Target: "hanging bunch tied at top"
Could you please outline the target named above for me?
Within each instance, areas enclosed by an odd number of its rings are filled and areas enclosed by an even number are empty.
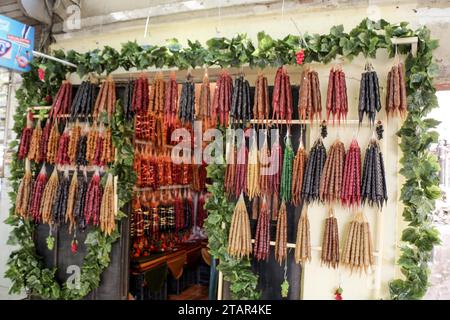
[[[398,63],[392,67],[388,74],[387,83],[386,106],[386,112],[388,117],[392,117],[398,114],[403,118],[405,116],[407,109],[407,97],[405,81],[404,68],[403,63]]]
[[[232,79],[227,71],[222,71],[217,80],[213,100],[213,109],[220,125],[227,127],[228,123],[229,113],[231,108],[233,87]]]
[[[252,109],[250,101],[250,87],[249,82],[245,79],[243,75],[239,75],[241,76],[236,77],[235,82],[232,99],[232,103],[230,113],[230,115],[233,120],[234,124],[238,124],[242,123],[243,127],[248,121],[252,119],[253,115]]]
[[[381,111],[381,101],[379,83],[377,73],[373,70],[373,66],[368,62],[365,67],[365,72],[361,76],[358,113],[360,126],[363,120],[364,114],[366,114],[368,118],[371,125],[374,125],[377,112]]]
[[[319,77],[317,72],[307,68],[303,73],[301,83],[299,89],[298,114],[299,113],[300,120],[305,120],[310,119],[311,123],[316,118],[319,122],[322,118],[322,110],[321,97]]]
[[[376,139],[372,138],[366,150],[363,167],[363,171],[361,187],[362,204],[366,202],[371,206],[376,205],[380,208],[384,205],[382,204],[388,201],[385,171],[383,156],[380,149],[378,141]]]
[[[192,76],[189,72],[185,81],[182,86],[180,99],[179,102],[179,108],[178,112],[180,120],[185,123],[193,123],[195,119],[195,84]]]
[[[338,124],[346,120],[348,111],[348,105],[347,88],[346,83],[345,74],[340,67],[336,68],[332,68],[330,71],[328,85],[327,98],[326,102],[327,118],[327,122],[332,115],[333,125],[337,119]]]
[[[292,121],[293,107],[292,93],[291,89],[290,78],[285,67],[283,66],[277,69],[274,85],[272,104],[273,111],[272,118],[275,120],[285,120],[288,122]]]
[[[96,120],[101,113],[106,112],[110,121],[115,111],[116,95],[116,88],[115,83],[112,77],[108,77],[102,84],[96,100],[94,105],[93,116]]]
[[[320,182],[322,174],[323,169],[327,158],[326,151],[321,136],[314,144],[310,151],[310,152],[305,170],[303,179],[301,196],[303,200],[309,203],[319,199],[320,195]]]

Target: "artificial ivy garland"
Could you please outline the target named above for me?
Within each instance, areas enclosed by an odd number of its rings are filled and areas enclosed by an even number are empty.
[[[256,47],[244,33],[230,39],[222,37],[208,40],[205,48],[197,41],[189,41],[185,48],[175,39],[171,39],[166,46],[141,46],[134,42],[125,43],[119,52],[109,46],[84,53],[56,51],[54,55],[78,65],[77,71],[81,77],[91,72],[99,74],[112,72],[119,68],[144,70],[151,67],[161,68],[168,67],[183,69],[216,65],[223,67],[237,67],[247,63],[250,67],[262,67],[295,64],[297,59],[296,53],[303,51],[305,63],[315,62],[328,63],[340,55],[350,60],[361,53],[366,57],[375,58],[378,49],[386,49],[391,57],[395,54],[391,38],[417,36],[419,40],[417,57],[408,56],[406,62],[406,78],[408,85],[408,115],[398,134],[401,138],[401,148],[403,152],[401,174],[407,178],[402,188],[401,199],[405,206],[403,217],[410,225],[402,233],[402,253],[398,262],[405,277],[390,282],[390,290],[392,299],[419,299],[424,295],[428,286],[429,263],[433,246],[439,243],[438,231],[431,225],[430,217],[435,201],[440,195],[438,184],[438,164],[436,158],[428,153],[429,144],[437,141],[438,134],[433,130],[439,122],[424,117],[438,105],[432,81],[437,72],[437,66],[433,62],[433,51],[438,45],[437,40],[432,40],[426,26],[415,31],[409,28],[407,22],[391,24],[384,20],[376,21],[365,19],[356,27],[346,34],[342,25],[333,27],[327,35],[289,35],[282,39],[276,40],[263,32],[259,33]],[[11,293],[18,293],[23,288],[44,298],[82,298],[99,285],[101,272],[108,266],[111,246],[119,235],[117,230],[110,236],[105,236],[97,230],[90,233],[87,238],[88,251],[82,270],[82,283],[80,291],[61,286],[54,280],[55,270],[43,269],[41,259],[37,256],[32,238],[33,226],[29,221],[14,216],[14,206],[6,222],[14,226],[9,243],[20,247],[11,254],[6,275],[13,281]],[[208,188],[213,195],[206,205],[210,215],[205,223],[209,236],[209,246],[213,256],[220,259],[219,269],[224,273],[225,280],[230,281],[233,298],[242,299],[254,299],[260,297],[257,288],[257,276],[252,273],[249,259],[238,260],[232,259],[226,253],[228,232],[234,205],[226,199],[223,185],[224,165],[213,164],[208,167],[208,175],[215,182]],[[47,95],[53,95],[66,74],[75,70],[47,60],[44,83],[39,80],[36,66],[25,75],[22,87],[16,92],[19,105],[16,112],[14,130],[19,138],[24,126],[27,107],[45,102]],[[133,155],[131,148],[132,127],[119,114],[113,123],[113,141],[120,157],[111,168],[111,172],[119,177],[119,208],[129,201],[134,179],[132,167]],[[11,201],[15,204],[15,196],[20,180],[24,173],[24,162],[14,157],[11,166]],[[409,45],[400,45],[399,53],[409,53]],[[12,141],[11,148],[17,147],[17,141]]]

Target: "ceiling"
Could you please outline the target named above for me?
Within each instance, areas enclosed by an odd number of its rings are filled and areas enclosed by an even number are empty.
[[[4,0],[0,2],[0,15],[4,15],[17,20],[23,23],[34,26],[40,23],[36,20],[29,17],[24,14],[18,0]]]

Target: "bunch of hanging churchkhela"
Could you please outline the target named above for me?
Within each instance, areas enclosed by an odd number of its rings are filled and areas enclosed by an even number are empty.
[[[243,194],[241,194],[233,212],[229,235],[228,246],[227,251],[230,256],[238,259],[242,259],[244,257],[249,257],[252,251],[251,236],[251,232],[249,218],[244,199]]]
[[[30,111],[27,116],[27,122],[26,126],[22,131],[18,152],[18,160],[22,160],[28,156],[29,151],[31,143],[33,132],[32,121],[33,115]]]
[[[325,228],[323,236],[322,246],[321,263],[325,264],[328,267],[337,268],[339,264],[339,239],[337,219],[334,215],[333,209],[329,208],[329,217],[325,221]]]
[[[298,108],[299,116],[300,120],[305,120],[309,119],[311,122],[315,119],[320,120],[322,119],[322,108],[321,99],[320,84],[318,74],[316,71],[311,70],[308,68],[303,72],[301,81],[299,89],[299,95]]]
[[[80,139],[81,133],[81,128],[78,122],[76,122],[74,126],[70,129],[69,139],[67,152],[68,160],[69,158],[69,163],[74,164],[76,163],[77,150],[77,146]]]
[[[361,187],[361,195],[363,204],[367,201],[368,204],[372,206],[376,205],[380,208],[382,207],[384,202],[387,202],[387,194],[385,170],[383,158],[379,145],[376,139],[371,139],[366,150],[363,168],[363,171]]]
[[[82,133],[82,134],[77,143],[76,152],[76,159],[75,161],[76,165],[81,166],[85,166],[89,163],[88,162],[86,158],[87,152],[87,146],[88,134],[84,129]]]
[[[77,91],[71,106],[70,117],[73,121],[77,118],[85,118],[91,114],[93,110],[94,102],[95,104],[96,85],[92,83],[87,81],[83,81]]]
[[[56,160],[58,149],[58,144],[60,135],[59,131],[58,122],[55,122],[52,126],[48,139],[48,141],[46,159],[48,163],[53,164],[57,161]]]
[[[234,188],[235,190],[234,194],[237,199],[241,193],[242,193],[246,190],[247,182],[247,170],[248,154],[248,150],[245,142],[245,138],[243,138],[237,151],[237,155],[236,159],[237,161],[235,169],[235,180],[234,184],[235,184]]]
[[[99,226],[100,211],[102,196],[102,188],[100,182],[100,175],[98,171],[96,171],[93,176],[87,188],[86,194],[86,198],[84,210],[84,217],[86,225],[92,222],[94,226]]]
[[[28,154],[28,159],[31,161],[39,161],[39,149],[40,143],[42,136],[42,129],[40,120],[39,119],[34,129],[31,137],[29,149]]]
[[[32,191],[28,208],[28,213],[33,219],[34,223],[41,223],[41,218],[40,211],[44,190],[47,183],[47,175],[45,165],[43,165],[34,183],[33,184]]]
[[[339,125],[341,121],[345,121],[347,116],[348,110],[348,101],[345,74],[340,67],[330,69],[326,103],[327,121],[329,121],[331,114],[333,119],[333,125],[335,122],[336,119]]]
[[[303,145],[303,141],[301,140],[298,148],[297,153],[294,159],[293,165],[292,182],[292,202],[295,206],[299,206],[301,201],[301,196],[304,174],[308,158],[307,153]]]
[[[198,101],[198,107],[197,118],[203,122],[203,127],[206,129],[215,127],[216,121],[217,119],[214,118],[214,112],[212,108],[211,96],[210,83],[209,78],[207,73],[205,72],[201,86]]]
[[[53,225],[52,216],[52,207],[56,197],[59,182],[57,169],[55,167],[45,187],[42,197],[42,201],[40,211],[40,215],[44,224]]]
[[[272,112],[272,118],[275,120],[287,120],[288,124],[292,120],[293,106],[292,94],[290,82],[290,78],[285,67],[283,66],[277,69],[274,85],[272,104],[273,111]]]
[[[273,221],[277,221],[278,217],[279,203],[279,194],[275,193],[273,193],[269,198],[268,203],[268,207],[272,209],[271,214],[272,219]]]
[[[227,164],[225,172],[225,179],[224,183],[225,191],[226,192],[228,196],[234,195],[235,193],[235,187],[237,163],[237,150],[233,137],[233,142],[229,145],[228,150],[226,157]]]
[[[134,80],[133,86],[133,90],[131,106],[131,112],[138,116],[142,116],[147,114],[149,103],[149,85],[147,75],[141,74],[138,78]]]
[[[149,96],[148,114],[154,116],[161,116],[164,114],[166,99],[166,83],[163,79],[162,73],[158,73],[155,78],[151,85]]]
[[[38,162],[46,162],[47,160],[47,151],[49,138],[52,127],[52,126],[49,120],[47,120],[46,124],[42,132],[41,138],[39,142],[38,153]]]
[[[255,90],[253,110],[253,117],[259,121],[268,120],[270,116],[270,108],[269,97],[268,82],[266,76],[262,75],[258,75],[255,85]]]
[[[70,182],[68,171],[66,170],[63,175],[62,179],[59,183],[54,202],[52,208],[52,224],[60,225],[59,224],[65,221],[65,216],[67,208],[68,202]]]
[[[67,203],[65,215],[65,223],[68,224],[68,229],[70,235],[76,228],[76,221],[74,213],[76,194],[77,196],[78,186],[78,175],[77,170],[75,170],[71,179],[70,185],[69,186],[69,190],[67,199]]]
[[[48,118],[52,121],[60,116],[69,114],[72,101],[72,85],[68,80],[63,80],[61,85],[53,101],[52,107],[51,107]]]
[[[359,115],[359,122],[361,126],[363,119],[365,113],[368,118],[371,125],[373,125],[375,121],[376,115],[381,109],[381,101],[379,85],[378,77],[371,64],[366,64],[365,71],[361,76],[358,113]]]
[[[109,164],[113,162],[114,160],[114,154],[115,152],[114,147],[112,141],[112,135],[111,130],[108,126],[103,133],[103,149],[101,153],[101,163],[106,164],[104,165]]]
[[[96,141],[94,155],[93,159],[92,164],[98,166],[103,166],[104,164],[102,161],[102,154],[104,150],[103,146],[104,146],[104,130],[103,123],[98,133],[98,135]]]
[[[70,164],[70,160],[68,154],[68,150],[70,138],[68,125],[66,126],[64,130],[62,135],[59,138],[59,139],[57,152],[55,164],[63,165]]]
[[[322,138],[319,138],[314,144],[310,151],[303,178],[301,198],[307,203],[319,200],[320,194],[320,182],[322,173],[327,156],[325,147],[323,143]]]
[[[405,81],[404,68],[403,63],[398,64],[393,66],[388,74],[387,83],[386,106],[386,112],[388,117],[392,117],[398,114],[402,117],[404,117],[407,110],[407,97]]]
[[[232,100],[233,86],[232,79],[227,70],[221,72],[216,82],[216,87],[214,93],[213,102],[213,106],[214,116],[218,119],[218,123],[222,126],[228,127],[229,114],[231,107]]]
[[[288,128],[285,145],[284,155],[282,168],[281,183],[280,195],[282,200],[288,203],[291,202],[292,184],[293,166],[293,162],[295,155],[293,150],[291,141],[290,136],[289,130]]]
[[[86,144],[86,160],[90,163],[92,164],[95,160],[95,156],[97,144],[98,137],[99,135],[99,131],[95,122],[94,125],[88,129]]]
[[[374,265],[373,248],[369,224],[364,216],[361,212],[358,212],[352,220],[350,224],[342,254],[342,263],[353,271],[354,270],[362,272],[363,270],[367,273],[371,266]]]
[[[276,233],[275,250],[275,257],[277,261],[281,266],[287,257],[287,221],[286,206],[286,202],[283,200],[279,209]]]
[[[307,211],[307,206],[308,205],[304,204],[302,210],[301,215],[299,219],[297,231],[296,245],[295,252],[295,263],[303,263],[311,260],[311,253],[310,230],[310,226]]]
[[[176,122],[178,103],[178,82],[177,84],[175,73],[171,73],[169,79],[165,85],[166,90],[165,91],[164,119],[165,125],[172,125]]]
[[[73,215],[74,220],[78,225],[81,230],[84,230],[86,226],[86,222],[84,213],[86,206],[86,199],[88,195],[88,185],[89,187],[86,171],[83,171],[83,176],[77,182],[78,185],[74,204]]]
[[[248,121],[252,119],[253,115],[252,108],[250,102],[250,86],[248,80],[244,79],[243,75],[236,77],[233,91],[231,108],[230,112],[230,116],[236,124],[241,122],[244,127]]]
[[[270,158],[268,146],[267,135],[265,135],[263,145],[261,148],[259,152],[260,174],[259,180],[260,194],[263,195],[271,195],[270,184]]]
[[[360,206],[361,200],[361,155],[360,148],[356,139],[353,139],[350,145],[345,161],[343,179],[343,185],[341,193],[341,202],[343,206],[351,207]]]
[[[270,236],[270,209],[267,204],[266,196],[263,196],[257,223],[255,241],[254,254],[257,261],[266,260],[269,258]]]
[[[248,154],[247,179],[246,177],[247,187],[246,192],[250,200],[260,195],[260,187],[259,182],[260,176],[259,161],[257,139],[257,135],[255,131],[252,136],[252,141],[250,146],[250,150]]]
[[[134,115],[132,110],[132,106],[134,87],[134,82],[133,80],[129,80],[125,86],[124,99],[122,103],[123,105],[123,112],[125,120],[129,121],[132,120]]]
[[[280,182],[282,170],[282,165],[283,155],[281,146],[279,141],[275,141],[272,145],[271,149],[270,160],[272,171],[273,172],[269,172],[269,186],[271,193],[279,195],[280,193]]]
[[[345,149],[344,145],[341,141],[337,140],[333,144],[330,148],[325,163],[322,176],[321,176],[319,193],[320,198],[322,202],[332,203],[339,200],[341,196],[342,188],[342,180],[344,167],[345,157]]]
[[[95,103],[93,110],[93,116],[96,120],[100,114],[106,112],[109,120],[111,120],[112,116],[115,112],[116,96],[116,86],[114,80],[109,76],[102,84]]]
[[[30,169],[30,164],[29,160],[26,160],[25,165],[25,172],[23,177],[21,181],[17,192],[15,206],[15,214],[23,218],[27,218],[29,213],[28,208],[29,201],[31,197],[33,185],[31,167]]]
[[[180,99],[179,102],[178,115],[180,120],[184,123],[193,123],[195,119],[195,86],[192,75],[188,74],[186,79],[182,86]]]
[[[100,227],[101,231],[110,236],[115,229],[115,221],[114,198],[114,189],[113,178],[112,174],[108,174],[107,180],[104,189],[100,210]]]

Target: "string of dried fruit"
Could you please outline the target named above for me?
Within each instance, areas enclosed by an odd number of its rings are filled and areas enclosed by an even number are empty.
[[[351,271],[355,270],[362,272],[363,270],[367,273],[374,263],[373,252],[373,247],[369,224],[362,213],[358,212],[351,221],[343,251],[342,258],[342,262],[345,266],[349,267]]]
[[[262,199],[262,202],[258,219],[257,223],[255,240],[254,255],[257,261],[267,260],[269,257],[270,233],[270,209],[267,205],[267,201],[265,195]]]
[[[192,75],[188,74],[186,79],[182,86],[180,99],[179,102],[178,115],[180,120],[185,123],[192,123],[195,119],[195,86]]]
[[[70,130],[69,133],[69,140],[67,148],[67,155],[69,163],[72,164],[76,162],[77,154],[77,149],[78,143],[80,139],[81,133],[81,128],[77,122]]]
[[[27,127],[22,130],[22,131],[18,152],[18,159],[21,160],[25,159],[27,156],[30,148],[32,135],[33,133],[33,128],[31,127]]]
[[[25,167],[25,172],[23,177],[21,181],[17,192],[15,206],[15,214],[23,218],[27,218],[29,213],[28,210],[28,206],[30,199],[32,195],[33,184],[32,177],[32,173],[30,168],[30,164],[29,160],[26,160]]]
[[[171,73],[170,78],[167,83],[166,86],[165,106],[164,111],[164,121],[166,125],[168,124],[170,125],[175,123],[177,114],[178,102],[178,82],[177,84],[175,73]]]
[[[102,166],[106,164],[101,160],[103,159],[102,157],[104,149],[104,128],[102,128],[98,135],[96,142],[94,156],[92,163],[97,166]]]
[[[323,237],[322,246],[321,263],[325,264],[329,268],[337,268],[339,265],[340,256],[339,258],[339,238],[337,220],[334,216],[333,209],[330,208],[329,213],[329,217],[325,221],[325,227]]]
[[[76,163],[79,166],[86,166],[88,163],[87,158],[86,160],[87,148],[87,140],[88,138],[86,134],[84,133],[79,139],[77,144]]]
[[[86,159],[89,163],[93,163],[95,159],[96,149],[98,143],[97,142],[99,135],[98,128],[97,130],[97,126],[94,122],[94,124],[89,130],[87,135],[86,148]]]
[[[404,77],[404,67],[402,63],[398,63],[392,67],[388,74],[387,81],[386,108],[386,112],[388,117],[392,117],[398,114],[402,117],[404,117],[407,109],[407,104],[406,87]]]
[[[302,211],[299,220],[298,224],[297,233],[295,253],[295,262],[303,264],[304,263],[311,260],[311,253],[310,230],[310,226],[307,211],[307,206],[303,205]]]
[[[47,159],[47,155],[48,145],[50,134],[52,127],[51,123],[47,119],[47,122],[42,132],[41,138],[39,144],[39,152],[38,161],[41,162],[45,162]]]
[[[253,117],[252,112],[252,108],[250,104],[250,86],[248,81],[247,81],[243,75],[236,77],[232,97],[232,102],[231,106],[230,115],[234,122],[238,123],[242,122],[243,127]]]
[[[250,200],[260,195],[260,188],[259,183],[260,175],[259,164],[258,149],[256,133],[252,136],[252,141],[248,157],[247,177],[246,179],[247,185],[246,192]]]
[[[261,121],[269,119],[270,115],[269,93],[268,86],[268,82],[266,76],[262,75],[258,75],[255,85],[255,90],[253,110],[253,115],[256,119]]]
[[[68,153],[70,137],[68,128],[66,127],[63,133],[59,138],[57,153],[56,160],[56,164],[62,165],[71,164]]]
[[[50,121],[52,121],[62,115],[69,114],[70,107],[72,98],[72,85],[68,80],[63,80],[61,85],[53,101],[53,103],[49,113],[49,117]]]
[[[227,164],[225,172],[225,183],[224,181],[225,192],[229,195],[230,195],[234,194],[235,190],[236,175],[237,161],[237,149],[235,145],[234,144],[230,147],[231,149],[229,153],[228,151],[227,158]]]
[[[86,225],[91,223],[95,226],[99,226],[100,209],[102,197],[102,188],[100,184],[100,175],[98,171],[96,171],[93,176],[87,188],[85,205],[84,210],[84,217]]]
[[[367,201],[370,206],[377,205],[378,208],[382,208],[384,202],[387,202],[387,192],[385,170],[383,158],[378,142],[372,138],[366,150],[364,161],[361,188],[361,195],[363,204]]]
[[[52,218],[52,210],[53,204],[55,200],[58,187],[58,173],[56,167],[55,167],[45,187],[42,197],[42,202],[40,210],[40,215],[44,224],[53,225]]]
[[[327,157],[326,152],[325,146],[323,144],[322,138],[319,138],[314,144],[310,151],[309,157],[307,162],[303,179],[301,197],[306,203],[310,203],[319,199],[320,195],[320,181],[325,162]]]
[[[359,99],[359,108],[358,106],[359,114],[359,122],[361,126],[363,120],[364,114],[367,114],[370,124],[373,125],[375,121],[376,113],[381,110],[381,101],[380,94],[378,77],[371,64],[366,64],[365,71],[361,76],[360,88]]]
[[[305,120],[309,119],[311,122],[315,119],[319,121],[322,119],[322,110],[321,97],[319,77],[317,72],[306,68],[302,75],[302,80],[299,89],[299,94],[298,109],[300,120]]]
[[[241,194],[233,212],[229,235],[227,251],[230,256],[238,259],[242,259],[244,257],[249,257],[252,252],[251,235],[250,224],[247,210],[244,199],[243,194]]]
[[[41,223],[41,218],[40,211],[44,190],[47,183],[47,175],[45,165],[43,165],[34,183],[33,184],[32,191],[28,208],[29,215],[32,216],[35,223]]]
[[[286,204],[284,199],[279,209],[277,227],[276,231],[275,252],[276,261],[281,265],[286,260],[287,256],[287,223]]]
[[[244,192],[246,188],[247,182],[247,170],[248,154],[248,150],[245,144],[245,139],[239,148],[237,152],[237,163],[236,165],[234,193],[235,197],[238,198],[240,194]]]
[[[55,122],[51,129],[48,140],[47,151],[47,156],[46,158],[48,163],[53,164],[57,161],[56,160],[58,149],[58,144],[60,135],[59,131],[58,124],[59,123]]]
[[[75,170],[70,183],[67,200],[67,205],[65,215],[65,221],[66,225],[68,222],[68,229],[70,235],[76,228],[76,221],[74,213],[75,205],[75,201],[78,189],[78,175],[77,170]]]
[[[159,115],[164,113],[165,106],[166,90],[166,84],[163,78],[162,73],[158,73],[155,77],[150,89],[149,96],[149,103],[147,112],[150,114]]]
[[[203,121],[206,129],[215,127],[216,123],[216,119],[214,119],[214,113],[212,109],[211,94],[210,83],[209,78],[207,73],[205,72],[201,86],[200,91],[198,102],[198,119]]]
[[[340,68],[331,68],[330,70],[328,86],[327,95],[326,107],[327,111],[327,121],[329,121],[331,114],[333,119],[333,126],[336,119],[339,125],[341,121],[345,121],[347,116],[348,110],[348,101],[345,74]]]
[[[284,155],[282,168],[281,183],[281,187],[280,194],[282,200],[288,203],[291,202],[292,185],[293,162],[295,155],[292,146],[289,130],[286,137]]]
[[[272,101],[272,105],[273,109],[272,114],[272,118],[275,120],[287,120],[288,122],[292,120],[293,107],[292,92],[290,82],[290,78],[285,67],[283,66],[278,68],[276,74],[274,83],[274,87]]]
[[[96,85],[87,81],[83,81],[77,91],[71,106],[70,114],[71,120],[78,118],[85,118],[92,113],[94,104],[95,103]]]
[[[292,202],[295,206],[299,206],[301,201],[301,196],[303,180],[308,157],[302,141],[301,141],[296,155],[294,159],[293,168],[292,191]]]
[[[343,206],[351,207],[360,206],[361,200],[361,155],[360,148],[356,139],[353,139],[350,145],[345,161],[343,179],[343,186],[341,196],[341,202]]]
[[[112,144],[112,137],[111,130],[110,128],[106,128],[103,135],[103,148],[101,158],[101,162],[104,164],[108,164],[113,162],[114,160],[114,148]]]
[[[214,118],[217,118],[220,125],[228,128],[229,114],[231,107],[233,88],[233,83],[228,71],[224,70],[219,76],[216,83],[216,87],[214,92],[213,103]]]
[[[81,230],[84,230],[86,226],[86,222],[84,214],[85,211],[88,188],[88,181],[86,171],[84,171],[82,176],[78,181],[78,185],[75,200],[74,208],[73,213],[74,219],[78,225]]]
[[[39,119],[35,127],[31,136],[30,147],[29,145],[28,155],[28,159],[31,161],[39,161],[39,149],[40,143],[42,136],[42,129],[40,120]]]
[[[110,120],[115,111],[116,95],[116,88],[115,83],[112,77],[108,76],[102,84],[95,102],[92,114],[93,114],[94,119],[97,119],[100,114],[106,112],[109,120]]]
[[[134,114],[139,115],[147,114],[149,102],[149,85],[147,76],[145,74],[141,74],[134,82],[133,87],[132,101],[131,106],[131,110]]]
[[[262,195],[271,195],[269,179],[270,177],[270,159],[268,145],[267,141],[267,137],[266,136],[262,147],[259,152],[260,168],[260,179],[259,177],[260,193]]]
[[[269,173],[269,189],[271,193],[279,194],[280,190],[280,183],[282,167],[283,154],[281,146],[278,140],[272,144],[271,153],[270,158],[271,156],[271,168],[272,172]]]
[[[114,198],[114,189],[113,178],[112,174],[108,174],[107,180],[104,189],[100,210],[100,227],[101,231],[110,236],[115,229],[115,221]]]
[[[124,118],[128,121],[132,120],[134,115],[132,109],[132,103],[134,88],[134,82],[135,81],[132,80],[128,81],[125,87],[124,98],[122,103],[123,105],[123,110]]]
[[[68,203],[69,192],[70,182],[68,171],[65,171],[63,177],[62,181],[59,183],[54,202],[52,208],[52,224],[58,225],[62,222],[64,222]]]
[[[330,204],[340,199],[342,190],[343,182],[343,174],[345,158],[345,148],[344,144],[340,140],[336,140],[332,145],[329,150],[325,163],[322,176],[321,175],[319,194],[321,201],[326,202]]]

